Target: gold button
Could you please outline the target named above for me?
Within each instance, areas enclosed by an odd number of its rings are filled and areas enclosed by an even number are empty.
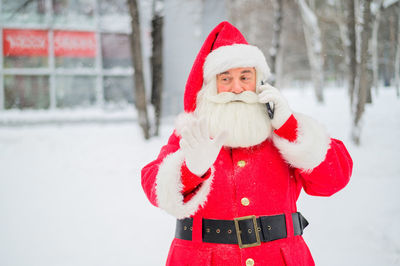
[[[248,206],[250,203],[249,199],[245,197],[241,199],[241,204],[244,206]]]
[[[246,261],[246,266],[253,266],[255,263],[253,259],[252,258],[248,258]]]
[[[246,164],[247,163],[243,160],[241,160],[237,162],[237,165],[240,167],[244,167]]]

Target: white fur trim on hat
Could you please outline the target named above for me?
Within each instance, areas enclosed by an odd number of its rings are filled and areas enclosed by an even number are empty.
[[[204,205],[211,189],[211,186],[215,171],[213,167],[211,169],[211,176],[201,184],[201,186],[193,197],[187,202],[183,202],[184,198],[181,192],[183,188],[183,185],[181,181],[181,167],[184,161],[183,151],[179,150],[174,153],[172,153],[165,157],[159,168],[156,178],[156,188],[157,202],[159,207],[165,210],[165,211],[179,219],[185,218],[195,214],[199,208],[199,207]]]
[[[272,136],[274,144],[279,150],[283,158],[291,165],[296,168],[302,169],[305,172],[310,172],[323,161],[324,161],[328,150],[330,146],[330,138],[325,129],[322,125],[313,119],[305,115],[298,113],[294,115],[298,123],[297,134],[297,141],[291,142],[284,138],[282,138],[275,134]]]
[[[233,68],[246,67],[255,67],[257,75],[257,84],[259,84],[262,80],[266,80],[270,74],[270,70],[267,63],[264,55],[260,49],[255,46],[250,45],[246,44],[235,44],[227,46],[222,46],[216,49],[209,54],[206,59],[204,65],[204,80],[206,84],[211,81],[213,77],[214,77],[218,74]]]

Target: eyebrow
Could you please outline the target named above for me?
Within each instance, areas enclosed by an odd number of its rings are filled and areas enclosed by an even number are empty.
[[[223,72],[218,74],[218,75],[229,74],[231,74],[227,71]]]
[[[242,73],[240,74],[248,73],[252,73],[252,71],[248,70],[244,70],[240,72]],[[217,75],[230,74],[229,71],[225,71],[225,72],[220,73]]]
[[[248,70],[244,70],[240,73],[242,74],[247,73],[252,73],[252,71]]]

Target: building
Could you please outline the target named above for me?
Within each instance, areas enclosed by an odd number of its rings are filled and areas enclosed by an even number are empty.
[[[122,106],[133,102],[132,83],[133,69],[131,65],[128,37],[130,18],[125,7],[125,1],[63,0],[43,0],[31,1],[25,4],[25,0],[11,1],[1,0],[1,41],[3,53],[0,64],[1,79],[0,86],[0,108],[4,110],[16,108],[21,109],[48,109],[99,106]]]
[[[34,111],[39,110],[73,110],[98,109],[103,111],[133,109],[133,71],[129,46],[130,20],[126,0],[31,0],[0,0],[0,49],[3,53],[0,57],[0,114],[12,110]],[[210,1],[195,0],[191,1],[174,0],[165,2],[164,47],[164,114],[174,114],[181,110],[184,85],[192,63],[205,35],[220,21],[221,4],[214,4]],[[142,40],[144,67],[149,69],[149,59],[151,54],[150,24],[152,0],[139,1],[141,10]],[[148,70],[145,77],[147,85],[151,84]]]

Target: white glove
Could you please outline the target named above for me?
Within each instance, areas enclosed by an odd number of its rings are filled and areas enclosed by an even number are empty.
[[[207,125],[205,118],[198,120],[191,123],[184,127],[182,131],[182,137],[180,141],[180,147],[184,154],[186,165],[190,171],[198,176],[204,175],[213,164],[215,161],[227,137],[227,133],[223,132],[214,139],[210,139]]]
[[[289,107],[287,100],[283,96],[278,89],[268,84],[266,84],[259,87],[259,89],[261,92],[259,95],[259,103],[265,103],[272,102],[273,104],[274,115],[272,121],[271,119],[271,124],[274,129],[279,129],[288,119],[292,115],[292,111]]]

